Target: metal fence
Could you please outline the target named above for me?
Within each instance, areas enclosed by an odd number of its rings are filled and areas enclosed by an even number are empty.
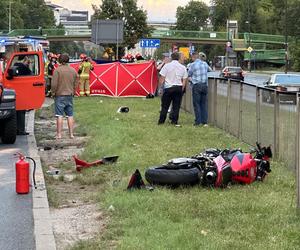
[[[208,115],[209,123],[224,130],[229,133],[237,137],[242,141],[254,146],[256,141],[264,145],[272,145],[274,157],[286,163],[289,168],[297,172],[297,188],[298,198],[297,205],[300,209],[300,200],[299,196],[300,192],[300,171],[299,173],[300,159],[299,145],[300,137],[300,95],[293,93],[285,93],[275,90],[273,90],[247,83],[219,78],[209,78],[208,87]],[[182,108],[193,114],[191,91],[187,91],[182,103]]]

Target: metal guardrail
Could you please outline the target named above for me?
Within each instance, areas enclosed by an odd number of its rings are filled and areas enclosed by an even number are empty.
[[[290,169],[296,170],[297,180],[297,195],[298,193],[297,207],[300,208],[300,145],[300,95],[295,93],[286,93],[262,87],[247,83],[219,78],[209,78],[208,85],[208,109],[209,123],[217,127],[222,129],[243,141],[251,145],[255,145],[256,141],[260,142],[263,145],[272,145],[274,157],[285,162]],[[192,98],[191,91],[187,91],[182,102],[182,108],[188,112],[193,113]]]

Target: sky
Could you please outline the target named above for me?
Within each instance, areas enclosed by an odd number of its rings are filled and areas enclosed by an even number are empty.
[[[148,19],[151,21],[175,21],[176,10],[178,6],[185,6],[190,0],[138,0],[138,6],[142,8],[147,11],[148,15]],[[94,13],[92,9],[91,4],[95,4],[96,6],[100,6],[102,0],[51,0],[51,2],[67,8],[71,10],[88,10],[90,15]],[[198,0],[209,4],[210,0]]]

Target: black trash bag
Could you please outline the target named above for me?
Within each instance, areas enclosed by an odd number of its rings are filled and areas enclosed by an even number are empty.
[[[136,189],[138,189],[145,188],[145,184],[142,178],[140,171],[137,168],[133,175],[132,173],[132,175],[131,178],[127,187],[127,190]]]

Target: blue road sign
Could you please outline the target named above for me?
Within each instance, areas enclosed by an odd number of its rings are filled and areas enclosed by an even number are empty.
[[[160,40],[158,39],[141,39],[140,42],[140,47],[143,48],[159,48],[160,46]]]

